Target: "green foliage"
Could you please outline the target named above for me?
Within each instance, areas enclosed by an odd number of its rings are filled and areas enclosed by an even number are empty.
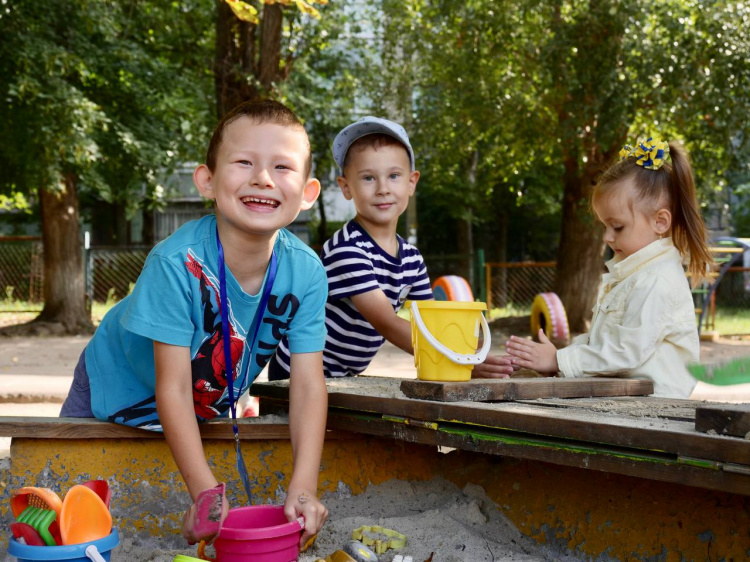
[[[383,0],[384,22],[379,26],[384,38],[383,82],[375,102],[388,114],[406,116],[423,176],[419,188],[420,223],[434,225],[438,216],[470,217],[478,224],[510,220],[512,228],[524,228],[515,218],[523,215],[538,224],[547,224],[558,211],[563,193],[586,205],[591,180],[614,158],[624,142],[651,135],[684,141],[694,160],[699,188],[706,203],[727,187],[727,173],[748,168],[748,114],[750,110],[750,4],[736,2],[691,0],[623,1],[556,0],[552,2],[471,0],[459,3],[436,0]],[[433,234],[422,229],[420,241]]]
[[[3,189],[31,193],[41,187],[54,190],[60,187],[62,178],[72,175],[105,200],[140,204],[143,183],[155,190],[157,172],[187,158],[197,156],[207,134],[210,77],[206,71],[211,51],[211,7],[202,2],[171,2],[120,0],[89,0],[82,2],[21,0],[5,4],[0,19],[0,82],[3,96],[0,105],[0,157],[10,172],[2,177]]]
[[[4,195],[0,193],[0,210],[14,210],[23,212],[25,214],[31,214],[31,208],[28,198],[22,193],[11,190],[10,195]]]

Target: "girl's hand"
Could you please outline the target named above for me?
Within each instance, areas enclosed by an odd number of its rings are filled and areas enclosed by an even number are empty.
[[[300,548],[303,549],[308,541],[320,531],[328,516],[328,510],[318,499],[315,494],[304,490],[295,490],[289,489],[284,507],[284,511],[285,515],[289,521],[293,521],[301,516],[304,517],[304,530],[300,542]]]
[[[506,348],[511,357],[511,362],[515,365],[524,368],[532,369],[538,372],[552,375],[557,373],[559,369],[556,356],[557,349],[546,336],[541,328],[538,333],[540,344],[523,338],[512,336],[506,344]]]

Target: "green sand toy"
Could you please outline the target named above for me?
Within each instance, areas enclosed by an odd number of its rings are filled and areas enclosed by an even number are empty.
[[[725,386],[743,383],[750,383],[750,356],[745,356],[711,364],[694,364],[688,365],[688,370],[694,378],[705,383],[720,386]]]

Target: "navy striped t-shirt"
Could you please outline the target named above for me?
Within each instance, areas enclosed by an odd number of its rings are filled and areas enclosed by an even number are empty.
[[[356,309],[351,300],[352,296],[379,289],[383,291],[396,312],[401,309],[405,300],[427,300],[433,298],[430,282],[424,261],[416,247],[408,243],[397,235],[399,250],[397,258],[381,249],[355,220],[350,220],[324,244],[321,258],[328,277],[329,291],[326,306],[326,319],[327,335],[324,353],[324,370],[327,377],[339,377],[358,374],[365,370],[385,340]],[[289,374],[289,351],[283,340],[277,349],[269,377],[273,379],[280,378],[281,369]]]

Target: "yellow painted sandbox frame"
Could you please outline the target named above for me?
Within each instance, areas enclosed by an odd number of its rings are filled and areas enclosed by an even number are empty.
[[[440,452],[433,446],[343,432],[329,432],[323,453],[319,492],[358,495],[370,485],[393,479],[422,481],[441,476],[461,487],[469,483],[482,486],[507,517],[525,534],[555,551],[589,559],[650,560],[745,560],[750,554],[750,497],[746,496],[597,471],[466,451]],[[105,478],[113,490],[112,515],[121,535],[137,545],[165,548],[186,548],[179,531],[182,514],[188,504],[188,495],[162,436],[91,420],[80,422],[36,418],[0,418],[0,434],[12,434],[11,457],[0,469],[0,519],[5,530],[10,521],[9,498],[13,489],[30,485],[51,487],[62,495],[73,485],[94,478]],[[262,417],[243,429],[243,451],[254,486],[255,502],[280,502],[292,470],[292,453],[286,425],[264,423]],[[240,497],[230,424],[218,421],[204,430],[205,451],[219,478],[229,482],[229,497]],[[5,532],[0,547],[4,553],[9,535]]]

